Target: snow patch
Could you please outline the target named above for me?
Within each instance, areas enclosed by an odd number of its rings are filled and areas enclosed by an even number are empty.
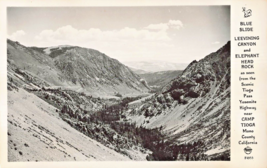
[[[49,47],[43,50],[45,53],[45,54],[49,55],[51,53],[51,49],[53,49],[57,48],[61,50],[63,48],[68,47],[72,47],[69,45],[58,45],[60,46],[55,46]]]

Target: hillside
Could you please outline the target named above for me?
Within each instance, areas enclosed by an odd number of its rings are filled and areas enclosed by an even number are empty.
[[[132,94],[147,92],[149,89],[141,79],[141,78],[124,65],[117,61],[96,50],[78,47],[76,46],[62,46],[45,48],[31,47],[26,47],[16,42],[9,40],[7,41],[8,49],[8,61],[15,66],[38,77],[47,82],[50,86],[69,88],[73,90],[86,92],[98,96],[110,96],[116,93],[125,94],[134,93]]]
[[[130,160],[130,158],[114,151],[104,146],[98,142],[84,135],[70,126],[60,118],[56,108],[50,105],[44,101],[38,98],[34,95],[27,92],[22,89],[10,91],[8,95],[8,104],[9,108],[8,115],[8,161],[66,161],[115,160]]]

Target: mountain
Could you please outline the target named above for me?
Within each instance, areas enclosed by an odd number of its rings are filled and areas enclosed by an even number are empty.
[[[160,61],[142,61],[138,62],[122,62],[126,65],[131,68],[141,70],[148,72],[157,72],[161,71],[178,70],[182,70],[189,64],[181,63],[175,63]]]
[[[130,68],[132,71],[139,75],[142,74],[148,73],[148,72],[143,70],[132,68]]]
[[[138,75],[131,71],[128,67],[96,50],[74,46],[61,46],[45,48],[31,47],[26,47],[16,42],[8,40],[8,49],[8,61],[15,66],[36,76],[42,79],[52,86],[55,86],[69,88],[75,90],[98,95],[114,95],[115,91],[121,94],[138,93],[147,92],[149,89]]]
[[[159,88],[160,88],[164,86],[170,82],[172,80],[178,77],[182,72],[181,70],[175,70],[171,71],[165,71],[145,73],[139,74],[139,76],[143,78],[147,82],[150,87]]]
[[[139,101],[133,102],[129,105],[129,110],[125,113],[130,121],[147,128],[162,128],[171,143],[176,145],[169,149],[179,153],[183,147],[187,146],[188,150],[176,155],[178,160],[182,160],[186,157],[193,157],[193,153],[198,156],[207,155],[209,158],[215,156],[219,158],[229,159],[230,141],[230,60],[230,41],[227,44],[215,52],[208,55],[204,58],[198,61],[195,60],[190,63],[180,76],[174,79],[163,87],[161,93],[148,97],[142,102]],[[190,156],[189,152],[192,149]]]

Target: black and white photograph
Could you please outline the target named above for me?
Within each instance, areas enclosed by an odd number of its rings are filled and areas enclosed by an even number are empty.
[[[7,154],[8,162],[107,161],[231,161],[231,73],[230,5],[200,6],[123,6],[47,7],[7,7],[6,15],[7,23],[7,131]]]

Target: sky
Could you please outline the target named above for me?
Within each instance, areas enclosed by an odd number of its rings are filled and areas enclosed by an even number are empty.
[[[17,41],[26,46],[46,47],[62,45],[72,45],[95,49],[105,54],[122,62],[147,61],[151,60],[178,63],[189,63],[194,60],[198,60],[217,50],[230,40],[230,6],[166,6],[162,7],[8,7],[7,14],[8,38],[12,40]]]

